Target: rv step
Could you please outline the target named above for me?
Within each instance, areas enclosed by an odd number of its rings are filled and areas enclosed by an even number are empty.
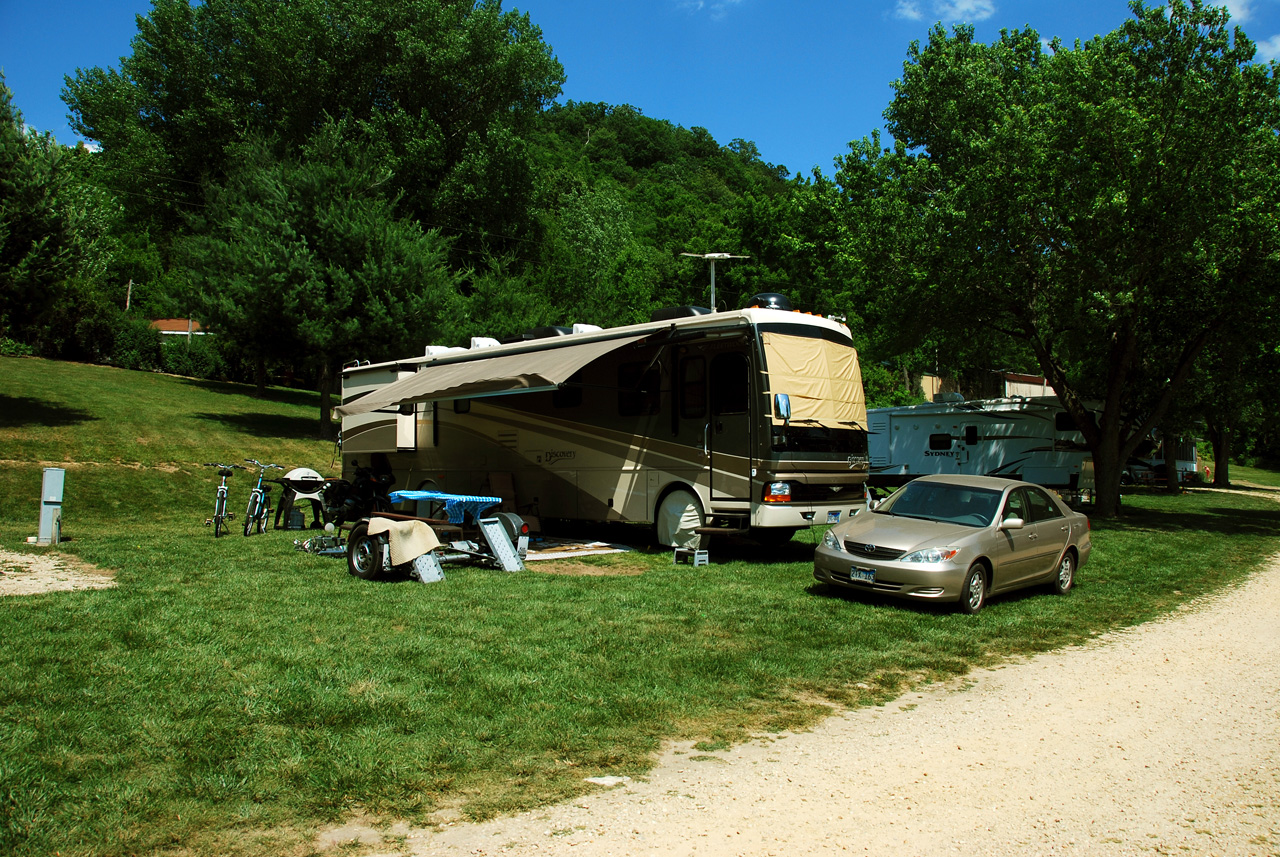
[[[744,527],[738,528],[732,527],[710,526],[695,528],[694,533],[701,535],[737,535],[749,532],[749,528]]]

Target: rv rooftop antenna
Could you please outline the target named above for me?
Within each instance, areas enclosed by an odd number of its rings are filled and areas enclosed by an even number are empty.
[[[715,287],[715,270],[716,262],[721,260],[740,259],[748,259],[748,256],[741,256],[724,253],[708,253],[704,254],[686,253],[681,253],[682,256],[701,258],[709,261],[710,265],[710,292],[711,308],[713,312],[717,310],[716,304]]]

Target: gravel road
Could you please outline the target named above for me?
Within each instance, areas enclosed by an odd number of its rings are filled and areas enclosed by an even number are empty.
[[[1280,562],[1280,556],[1249,580],[1159,621],[998,668],[974,672],[955,684],[911,693],[884,707],[850,711],[828,719],[809,732],[762,739],[721,753],[701,753],[686,745],[669,749],[646,782],[628,782],[570,803],[483,824],[459,824],[437,831],[403,830],[390,855],[797,855],[853,853],[907,855],[1280,855]],[[344,835],[330,830],[332,845]]]

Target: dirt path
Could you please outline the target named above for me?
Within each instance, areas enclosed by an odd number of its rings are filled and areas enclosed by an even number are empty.
[[[1027,661],[973,673],[961,683],[908,694],[891,705],[833,716],[810,732],[769,739],[710,755],[679,746],[666,754],[646,782],[630,782],[564,805],[477,825],[457,825],[438,832],[402,830],[398,845],[377,852],[388,855],[793,855],[851,853],[907,855],[1152,854],[1280,856],[1280,561],[1278,556],[1267,569],[1237,587],[1199,602],[1166,619],[1100,638],[1092,644],[1037,656]]]

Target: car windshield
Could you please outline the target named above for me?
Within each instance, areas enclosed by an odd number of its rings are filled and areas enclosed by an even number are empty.
[[[874,510],[876,513],[977,527],[990,526],[998,509],[1002,491],[948,483],[916,481],[907,484]]]

